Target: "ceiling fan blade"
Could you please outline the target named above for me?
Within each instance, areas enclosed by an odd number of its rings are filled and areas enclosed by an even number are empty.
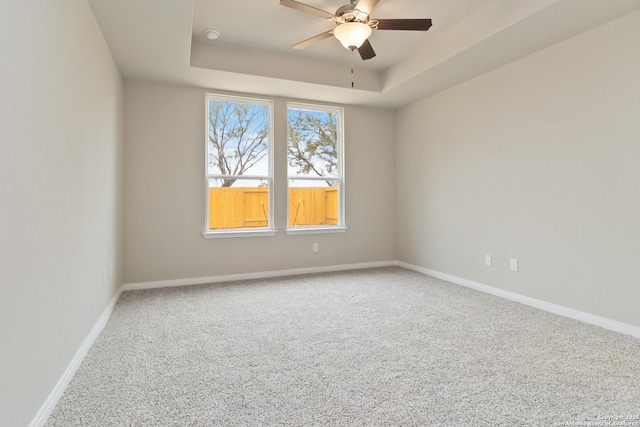
[[[284,6],[301,11],[307,13],[320,17],[324,19],[330,19],[335,15],[325,11],[293,0],[280,0],[280,5]]]
[[[367,14],[368,15],[370,15],[372,11],[375,7],[378,4],[379,0],[360,0],[357,4],[355,8],[356,9]]]
[[[370,40],[365,40],[365,41],[358,50],[362,59],[367,60],[372,58],[376,56],[376,54],[371,45],[369,41]]]
[[[333,30],[332,30],[325,32],[312,37],[296,44],[292,46],[295,49],[302,49],[307,47],[318,42],[331,37],[333,36]]]
[[[378,23],[376,29],[383,30],[404,30],[423,31],[427,31],[432,25],[432,19],[380,19],[375,21],[379,22]]]

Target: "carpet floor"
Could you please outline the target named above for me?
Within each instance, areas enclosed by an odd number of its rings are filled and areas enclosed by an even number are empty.
[[[496,426],[611,425],[612,420],[640,426],[640,340],[396,267],[126,292],[121,296],[107,325],[95,342],[45,425],[49,426],[306,426],[397,425]]]

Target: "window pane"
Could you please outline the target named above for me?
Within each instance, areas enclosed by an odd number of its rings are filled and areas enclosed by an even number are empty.
[[[289,202],[288,215],[288,227],[301,226],[330,225],[338,225],[338,196],[339,182],[336,180],[289,180],[289,190],[288,198]]]
[[[269,175],[269,109],[268,105],[228,100],[208,99],[208,175],[241,175],[245,174],[258,175]]]
[[[208,230],[220,229],[268,227],[269,211],[268,213],[269,188],[266,180],[236,179],[230,184],[229,180],[212,178],[208,180],[209,203],[208,210]]]
[[[205,231],[221,231],[220,235],[225,235],[224,230],[245,229],[272,229],[272,213],[269,208],[272,204],[272,193],[269,187],[272,181],[272,155],[271,150],[272,128],[272,101],[217,95],[207,95],[206,101],[207,117],[206,153],[207,157],[206,179],[207,210]]]
[[[290,107],[288,111],[288,176],[339,177],[338,165],[338,139],[339,117],[338,112],[332,112]]]

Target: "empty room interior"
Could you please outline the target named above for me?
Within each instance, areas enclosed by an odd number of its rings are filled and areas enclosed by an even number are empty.
[[[0,7],[0,204],[0,426],[406,425],[600,425],[640,425],[640,0],[166,0],[9,0]]]

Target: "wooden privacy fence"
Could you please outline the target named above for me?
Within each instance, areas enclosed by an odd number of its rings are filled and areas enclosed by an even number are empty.
[[[318,225],[336,225],[338,217],[338,193],[336,185],[329,187],[293,187],[289,188],[289,199],[288,222],[289,226]]]
[[[253,227],[267,227],[268,209],[268,187],[209,187],[209,201],[208,224],[209,229],[219,229]],[[337,225],[338,213],[338,195],[337,186],[329,187],[289,187],[289,201],[288,222],[289,226],[323,225]]]

